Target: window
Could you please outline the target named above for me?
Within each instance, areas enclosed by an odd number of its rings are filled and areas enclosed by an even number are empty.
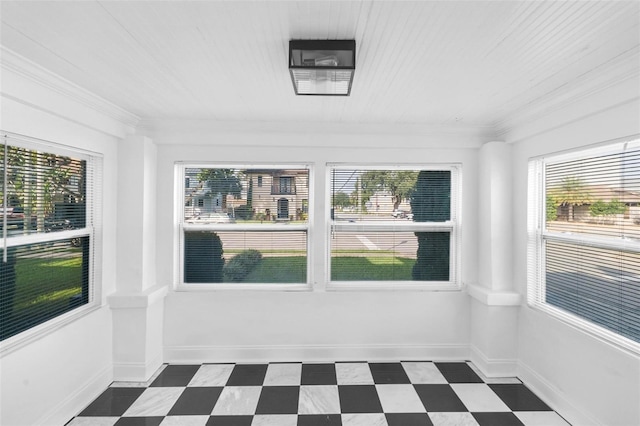
[[[395,287],[420,285],[435,288],[458,288],[458,229],[459,169],[458,165],[442,166],[397,166],[355,167],[347,165],[330,165],[329,172],[331,232],[330,239],[330,281],[338,287],[351,286],[391,285]]]
[[[23,332],[38,333],[76,314],[96,305],[96,299],[93,275],[95,236],[94,210],[99,182],[100,159],[94,156],[15,136],[5,135],[0,157],[4,172],[0,177],[0,194],[2,257],[0,261],[0,333],[3,344],[10,339],[14,343]]]
[[[269,283],[287,284],[306,288],[308,281],[308,207],[310,172],[308,168],[297,165],[273,166],[255,168],[243,166],[179,164],[176,170],[181,179],[189,178],[191,185],[180,193],[182,201],[179,217],[180,239],[181,243],[179,288],[212,288],[212,284],[222,287],[242,288],[259,284],[262,289]],[[264,179],[265,185],[260,185]]]
[[[617,142],[586,150],[531,160],[529,168],[529,290],[528,299],[530,304],[597,335],[638,350],[640,341],[640,139]]]

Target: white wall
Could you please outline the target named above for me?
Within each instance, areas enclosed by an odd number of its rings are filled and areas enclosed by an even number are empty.
[[[175,362],[195,361],[393,359],[467,359],[469,347],[469,299],[465,291],[447,292],[378,292],[368,291],[346,292],[324,291],[325,283],[326,222],[322,221],[309,232],[313,241],[311,253],[316,289],[310,292],[264,292],[252,291],[178,292],[170,291],[166,299],[165,330],[165,361]],[[474,281],[477,274],[476,219],[473,213],[476,209],[477,142],[423,138],[425,148],[412,147],[397,149],[413,142],[407,137],[390,135],[340,134],[237,132],[231,134],[209,133],[195,134],[187,130],[173,134],[156,134],[154,139],[158,145],[158,282],[171,287],[177,269],[174,216],[174,165],[175,161],[264,162],[301,162],[311,165],[315,182],[315,215],[325,215],[328,210],[324,185],[327,162],[426,163],[462,162],[463,197],[462,264],[462,282]],[[427,148],[433,144],[445,148]]]
[[[3,51],[1,118],[0,129],[7,131],[100,153],[104,156],[104,181],[103,206],[104,230],[102,250],[104,265],[101,269],[102,295],[100,308],[24,346],[0,354],[2,411],[0,415],[0,425],[51,425],[64,424],[108,386],[112,378],[112,333],[110,309],[105,305],[106,295],[114,291],[116,285],[114,268],[116,247],[115,233],[116,219],[115,211],[117,166],[116,162],[117,134],[127,130],[117,120],[85,107],[78,96],[90,96],[38,68]],[[30,76],[37,75],[41,77],[36,84]],[[11,61],[11,68],[5,68],[6,61]]]
[[[637,354],[632,354],[591,336],[543,313],[525,306],[520,309],[518,350],[520,377],[540,395],[555,406],[572,424],[640,425],[640,359]],[[544,127],[544,120],[523,125],[513,131],[506,140],[518,140],[513,149],[514,201],[514,237],[515,281],[522,295],[526,295],[526,250],[527,162],[530,157],[588,145],[640,133],[640,103],[638,99],[638,78],[619,83],[606,92],[596,93],[575,103],[547,118],[548,125]]]

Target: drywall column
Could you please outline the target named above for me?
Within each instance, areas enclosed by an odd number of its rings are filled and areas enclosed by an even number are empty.
[[[511,147],[503,142],[488,142],[481,147],[479,154],[479,178],[478,183],[479,205],[478,214],[479,242],[479,283],[467,286],[471,299],[471,359],[485,375],[490,377],[515,375],[517,370],[517,309],[521,301],[520,295],[513,290],[512,275],[512,188]]]
[[[117,281],[117,292],[107,297],[113,313],[114,381],[146,381],[162,363],[162,332],[164,309],[164,297],[167,291],[166,287],[157,287],[155,274],[156,250],[155,214],[156,196],[156,147],[151,139],[140,136],[130,136],[120,142],[118,150],[117,263],[116,273]]]

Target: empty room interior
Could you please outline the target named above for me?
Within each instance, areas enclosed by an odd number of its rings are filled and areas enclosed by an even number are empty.
[[[0,423],[4,425],[369,425],[640,425],[640,1],[4,1],[0,1],[1,178],[0,341]]]

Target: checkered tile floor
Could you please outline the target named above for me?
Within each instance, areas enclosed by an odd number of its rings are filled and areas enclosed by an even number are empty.
[[[66,426],[140,426],[317,426],[324,425],[365,426],[485,425],[568,426],[566,422],[517,379],[487,379],[482,377],[469,362],[347,362],[339,363],[204,364],[200,365],[167,365],[148,384],[114,383]]]

